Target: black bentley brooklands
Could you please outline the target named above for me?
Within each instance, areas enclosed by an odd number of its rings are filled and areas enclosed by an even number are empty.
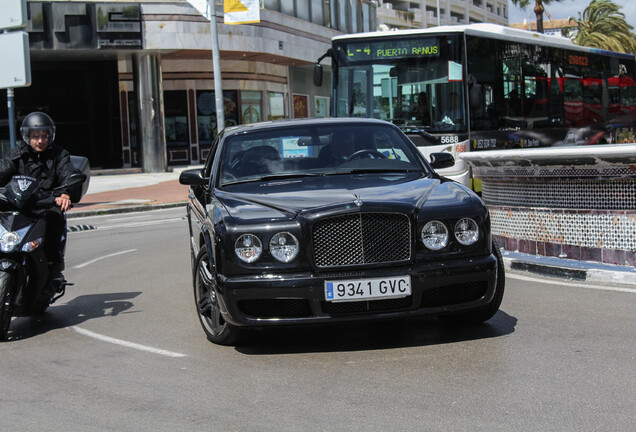
[[[432,155],[430,164],[398,128],[381,120],[347,118],[279,121],[227,128],[216,138],[203,168],[183,171],[179,182],[190,186],[188,214],[195,300],[199,318],[209,340],[221,344],[235,344],[245,328],[428,315],[472,324],[490,319],[498,311],[504,292],[504,267],[500,252],[491,238],[489,213],[482,200],[467,188],[439,176],[432,170],[453,164],[452,155],[441,153]]]

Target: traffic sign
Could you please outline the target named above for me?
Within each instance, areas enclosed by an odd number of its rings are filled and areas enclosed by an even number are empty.
[[[0,69],[0,88],[8,88],[25,87],[31,85],[31,74],[28,33],[23,31],[14,31],[12,32],[0,33],[0,55],[3,65]]]
[[[17,29],[25,27],[27,23],[26,0],[2,0],[2,12],[0,15],[0,30],[4,30]]]

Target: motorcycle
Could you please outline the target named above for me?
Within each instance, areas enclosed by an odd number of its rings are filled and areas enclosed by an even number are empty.
[[[0,187],[0,341],[6,341],[12,316],[30,316],[43,313],[49,306],[65,294],[66,286],[73,284],[51,274],[44,250],[46,219],[41,216],[48,209],[55,206],[55,191],[64,188],[81,187],[79,198],[83,197],[87,190],[90,170],[87,158],[72,156],[71,160],[79,172],[72,175],[68,184],[59,187],[50,192],[42,191],[37,179],[23,175],[15,175],[5,187]],[[62,248],[65,243],[65,234],[62,241]]]

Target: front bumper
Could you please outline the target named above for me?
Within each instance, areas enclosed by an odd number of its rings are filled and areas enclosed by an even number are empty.
[[[262,326],[363,320],[424,315],[432,316],[474,309],[485,305],[493,299],[497,278],[497,263],[494,254],[482,258],[420,263],[410,266],[368,271],[275,274],[235,277],[217,276],[218,297],[223,317],[228,323],[238,326]],[[398,276],[411,275],[412,294],[405,298],[356,301],[335,303],[325,301],[324,284],[325,280]]]

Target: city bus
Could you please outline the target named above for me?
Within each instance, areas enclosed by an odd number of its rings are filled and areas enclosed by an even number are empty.
[[[636,62],[634,56],[574,45],[569,39],[529,32],[491,24],[472,24],[425,29],[377,32],[336,36],[329,51],[315,63],[314,84],[321,85],[322,67],[319,62],[328,55],[332,58],[331,116],[340,117],[370,117],[388,120],[399,126],[427,157],[432,152],[450,152],[455,158],[455,166],[438,171],[443,175],[480,191],[479,184],[472,181],[469,167],[459,156],[461,152],[500,149],[633,142],[636,123]]]

